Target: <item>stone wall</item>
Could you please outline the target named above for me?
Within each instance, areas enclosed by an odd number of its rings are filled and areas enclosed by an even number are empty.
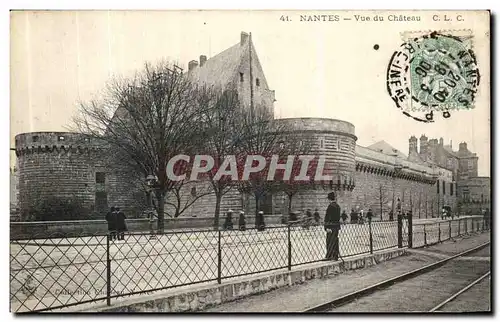
[[[22,217],[26,219],[29,209],[38,201],[50,197],[58,197],[64,199],[78,198],[84,202],[85,206],[92,210],[94,206],[95,184],[94,176],[95,148],[91,142],[85,142],[80,135],[73,133],[49,132],[34,132],[17,135],[15,139],[16,143],[16,152],[18,159],[19,193],[19,206]]]

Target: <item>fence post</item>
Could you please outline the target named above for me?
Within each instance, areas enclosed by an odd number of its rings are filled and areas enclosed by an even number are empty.
[[[413,220],[412,213],[409,217],[408,215],[408,248],[413,248]]]
[[[427,246],[427,239],[426,228],[426,224],[424,224],[424,246]]]
[[[465,218],[465,234],[469,233],[468,232],[468,218]]]
[[[440,244],[441,240],[441,231],[440,222],[438,222],[438,241]]]
[[[451,220],[447,221],[449,222],[449,238],[447,239],[451,239],[452,237],[452,231]]]
[[[403,247],[402,245],[403,231],[402,227],[403,229],[402,215],[400,214],[397,215],[397,219],[398,243],[398,248],[402,248]]]
[[[106,264],[106,301],[108,306],[112,305],[111,304],[111,270],[110,249],[110,233],[107,234],[106,245],[106,259],[107,257]]]
[[[221,238],[221,231],[219,228],[218,233],[218,264],[217,280],[218,284],[221,284],[221,278],[222,266],[221,268],[222,261],[222,257]]]
[[[369,227],[369,240],[370,254],[373,254],[373,241],[372,226],[371,217],[368,221]]]
[[[460,236],[460,230],[461,226],[460,228],[461,224],[461,219],[458,219],[458,232],[457,236]]]
[[[292,252],[291,235],[291,225],[289,224],[287,225],[288,231],[287,233],[288,237],[288,269],[290,272],[292,265]]]

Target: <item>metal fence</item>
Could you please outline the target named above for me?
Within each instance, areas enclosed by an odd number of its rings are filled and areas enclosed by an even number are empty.
[[[11,311],[18,312],[51,310],[91,302],[111,303],[111,299],[186,285],[213,281],[221,283],[222,279],[280,269],[290,269],[294,266],[324,260],[326,253],[326,233],[322,225],[303,226],[291,224],[271,227],[263,231],[252,228],[244,230],[208,230],[172,231],[154,235],[146,233],[130,233],[125,235],[123,240],[111,240],[109,235],[83,235],[76,237],[62,237],[58,235],[51,238],[34,238],[10,241],[10,293]],[[408,220],[400,220],[393,222],[368,222],[364,224],[342,224],[339,236],[340,253],[343,258],[395,247],[407,247],[409,238]],[[456,236],[479,228],[475,225],[463,219],[445,222],[424,224],[415,224],[413,235],[414,247],[445,239],[444,226],[451,224],[452,230],[449,236]]]
[[[427,223],[413,223],[413,230],[412,239],[413,241],[413,247],[423,247],[449,240],[462,235],[487,230],[489,229],[489,223],[482,217],[476,216],[478,217],[470,217],[460,218],[443,221],[439,221]]]

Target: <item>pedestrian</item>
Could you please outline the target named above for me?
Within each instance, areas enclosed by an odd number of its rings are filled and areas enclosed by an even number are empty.
[[[124,214],[120,209],[119,207],[115,207],[116,219],[116,227],[118,238],[118,240],[124,240],[124,232],[127,231],[126,218]]]
[[[351,223],[355,224],[356,222],[357,224],[357,215],[355,211],[353,210],[355,209],[351,209],[350,218]]]
[[[359,213],[358,223],[361,225],[365,224],[364,223],[364,211],[362,208]]]
[[[320,223],[320,215],[318,209],[319,208],[315,208],[315,210],[314,215],[313,213],[315,223],[318,224]]]
[[[258,211],[257,216],[256,224],[257,226],[257,230],[260,231],[264,231],[265,229],[264,212],[262,211]]]
[[[371,223],[373,217],[373,213],[371,208],[369,208],[366,216],[369,223]]]
[[[343,223],[345,224],[348,217],[346,213],[345,209],[344,209],[341,216]]]
[[[246,224],[245,215],[244,211],[240,211],[238,223],[239,230],[241,231],[245,231],[246,229]]]
[[[110,211],[106,214],[106,219],[108,227],[108,232],[110,240],[115,240],[116,238],[116,218],[115,207],[111,207]]]
[[[303,218],[301,218],[302,220],[302,228],[307,229],[309,229],[310,226],[312,221],[312,216],[313,216],[311,211],[309,210],[311,209],[307,209]]]
[[[327,233],[326,240],[326,245],[327,249],[326,258],[328,260],[338,260],[339,254],[339,242],[340,220],[341,215],[340,212],[340,207],[336,201],[336,196],[334,192],[330,192],[327,197],[331,202],[327,208],[324,223],[324,227]]]
[[[490,228],[490,220],[491,220],[490,216],[490,212],[488,208],[486,208],[484,212],[483,219],[484,217],[484,224],[485,222],[484,226],[486,230]]]
[[[232,218],[233,212],[230,208],[226,214],[225,220],[223,224],[223,229],[227,230],[231,230],[233,229],[233,225]]]

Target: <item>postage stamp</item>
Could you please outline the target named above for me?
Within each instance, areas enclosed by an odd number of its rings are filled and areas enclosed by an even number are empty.
[[[402,109],[404,114],[419,121],[428,122],[434,121],[435,114],[441,113],[444,118],[449,118],[452,111],[466,110],[474,108],[474,101],[480,81],[480,75],[472,44],[473,36],[470,30],[460,30],[441,32],[436,31],[430,32],[403,32],[404,43],[392,55],[387,70],[387,91],[398,108]]]

